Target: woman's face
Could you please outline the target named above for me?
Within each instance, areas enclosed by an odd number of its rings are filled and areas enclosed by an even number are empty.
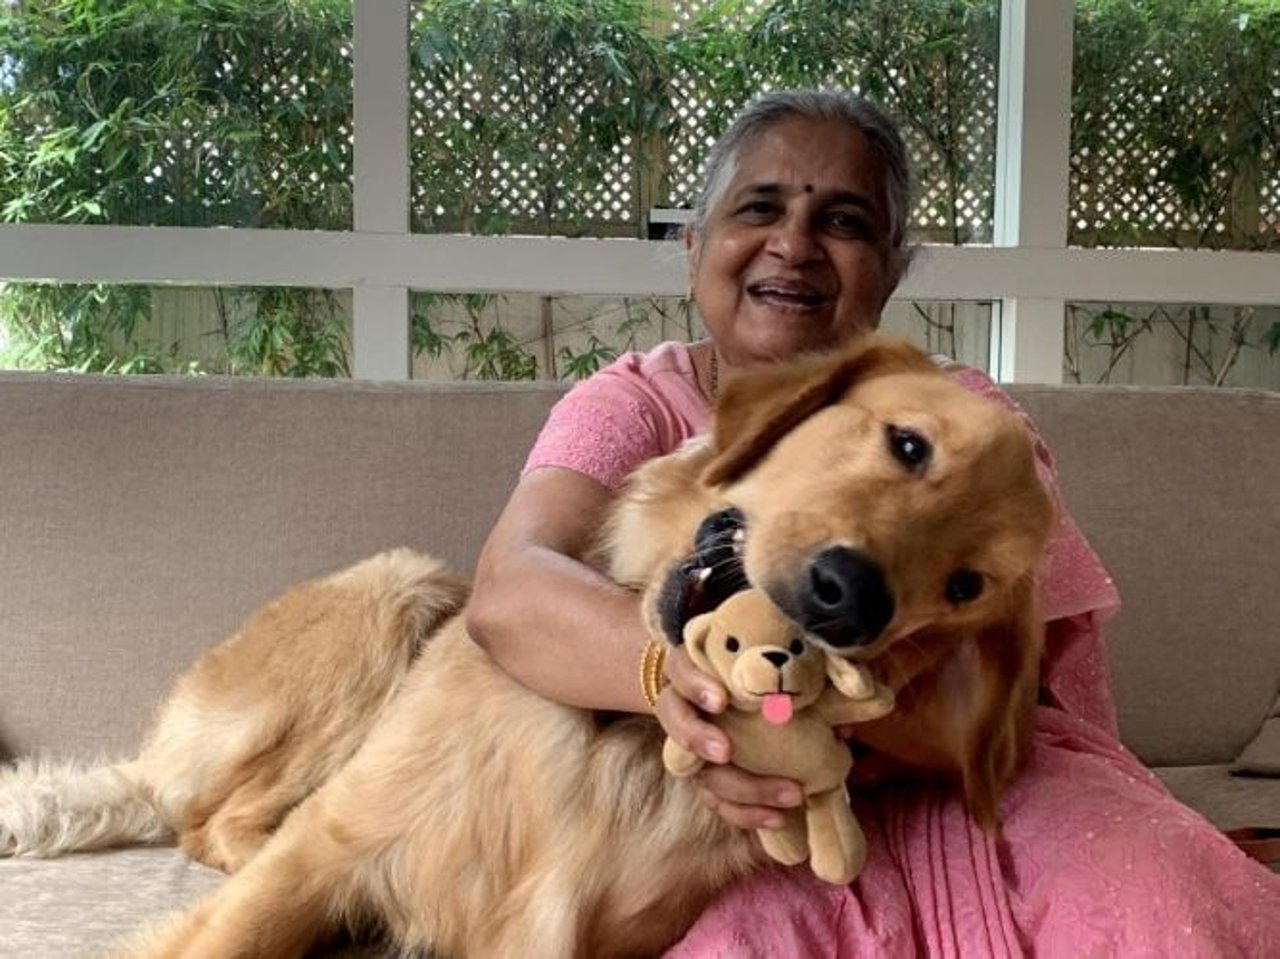
[[[737,366],[790,357],[801,352],[827,348],[878,325],[880,311],[898,279],[890,243],[890,219],[880,166],[860,132],[841,122],[788,118],[776,123],[740,149],[732,178],[708,214],[702,233],[688,237],[693,296],[706,327],[726,363]]]

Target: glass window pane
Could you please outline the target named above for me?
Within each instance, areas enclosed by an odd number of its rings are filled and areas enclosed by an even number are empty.
[[[1235,249],[1280,249],[1280,7],[1243,1],[1150,3],[1077,0],[1075,7],[1074,78],[1070,176],[1070,243],[1081,246],[1162,246]]]
[[[412,200],[414,229],[426,232],[517,233],[540,235],[637,235],[645,206],[652,204],[649,163],[666,108],[668,67],[664,39],[647,4],[607,2],[533,3],[487,0],[468,3],[422,0],[412,8],[410,60]]]
[[[673,104],[679,123],[670,137],[666,158],[667,206],[691,206],[700,182],[700,169],[706,150],[743,104],[762,90],[796,87],[835,86],[859,92],[880,104],[900,123],[916,181],[912,228],[918,240],[953,244],[991,242],[993,230],[996,111],[1000,12],[999,0],[872,1],[856,4],[743,3],[746,13],[726,23],[707,18],[717,7],[701,0],[676,4],[687,14],[675,82],[679,93]]]
[[[420,0],[413,7],[411,58],[413,229],[425,232],[513,233],[613,236],[646,236],[648,211],[687,207],[693,200],[707,148],[737,110],[762,89],[833,84],[860,91],[884,105],[902,124],[919,180],[913,220],[922,239],[952,243],[990,241],[992,232],[999,0],[905,3],[881,0],[855,5],[681,0],[649,3],[516,4],[506,0]]]
[[[535,294],[450,294],[419,292],[412,299],[413,378],[443,381],[474,379],[581,379],[625,351],[646,350],[665,340],[691,341],[704,336],[702,326],[683,297],[544,296]]]
[[[422,292],[413,295],[413,378],[440,381],[471,379],[581,379],[624,352],[647,350],[665,340],[694,341],[706,335],[700,321],[682,297],[542,296],[535,294],[449,294]],[[893,301],[886,310],[882,330],[906,338],[933,353],[943,353],[984,370],[988,364],[992,304]]]
[[[22,3],[9,8],[0,22],[0,220],[11,222],[74,222],[131,225],[232,226],[351,229],[352,33],[350,0],[306,0],[302,2],[224,5],[191,2],[139,5],[139,13],[122,17],[112,4]]]
[[[880,331],[903,337],[930,353],[948,357],[966,365],[989,372],[991,333],[997,305],[990,301],[894,301],[889,303],[884,311]]]
[[[1066,312],[1064,382],[1157,385],[1206,385],[1262,388],[1280,391],[1280,308],[1195,304],[1069,303]]]
[[[270,287],[255,288],[11,283],[0,287],[0,368],[48,371],[65,370],[120,373],[207,373],[250,375],[346,377],[350,375],[351,337],[351,296],[348,290],[317,290]]]

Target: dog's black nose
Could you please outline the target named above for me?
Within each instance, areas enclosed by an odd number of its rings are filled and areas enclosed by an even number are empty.
[[[765,659],[777,668],[784,666],[791,658],[787,652],[778,650],[774,651],[767,651],[761,654]]]
[[[822,552],[813,558],[808,571],[808,582],[801,598],[802,625],[834,647],[858,646],[873,641],[894,616],[894,602],[882,569],[867,555],[847,547],[833,547]]]

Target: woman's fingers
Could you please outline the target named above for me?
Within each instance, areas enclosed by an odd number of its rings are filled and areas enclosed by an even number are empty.
[[[695,665],[683,647],[672,647],[665,658],[664,673],[670,684],[683,698],[707,713],[716,714],[721,712],[727,707],[727,692],[718,680],[704,672]]]
[[[670,737],[710,764],[697,774],[700,792],[704,802],[730,824],[743,829],[779,828],[785,823],[785,810],[803,804],[803,794],[798,784],[787,779],[758,776],[731,765],[731,744],[726,734],[706,719],[704,714],[721,712],[727,707],[727,693],[716,680],[702,672],[693,664],[684,650],[676,648],[668,653],[665,671],[669,684],[660,695],[655,711],[662,726]]]
[[[799,806],[803,801],[803,794],[798,784],[790,780],[772,777],[761,777],[730,765],[705,767],[698,775],[701,797],[706,804],[732,825],[746,829],[780,828],[785,824],[786,810]]]
[[[725,708],[726,695],[724,689],[713,679],[700,672],[691,664],[683,650],[675,649],[668,654],[665,671],[669,681],[657,700],[655,713],[666,734],[679,744],[705,761],[717,764],[727,763],[731,756],[730,742],[726,734],[703,717],[695,703],[708,712],[720,712]]]

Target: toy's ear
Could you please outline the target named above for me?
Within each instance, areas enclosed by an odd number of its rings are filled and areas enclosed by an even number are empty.
[[[683,634],[685,642],[684,647],[693,661],[702,671],[712,675],[716,673],[706,653],[706,645],[713,628],[714,612],[709,612],[692,617],[684,627]]]
[[[832,653],[826,652],[826,674],[834,687],[842,694],[852,700],[863,700],[870,699],[877,692],[874,680],[866,670],[860,666]]]
[[[734,378],[726,385],[716,405],[712,435],[715,455],[702,474],[702,481],[711,487],[730,482],[748,470],[788,431],[821,408],[838,402],[855,383],[895,372],[937,371],[934,365],[923,352],[904,342],[876,336],[861,340],[857,346],[760,369]]]

